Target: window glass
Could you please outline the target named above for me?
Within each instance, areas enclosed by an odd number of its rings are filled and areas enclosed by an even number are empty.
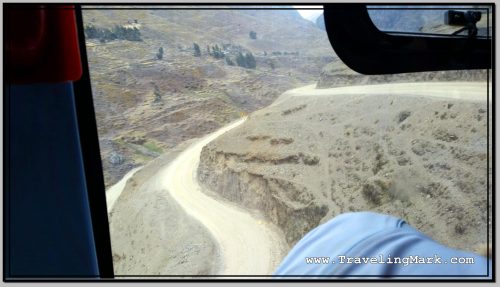
[[[476,14],[478,18],[477,22],[475,21],[477,29],[477,35],[482,37],[491,36],[491,29],[492,13],[491,6],[487,5],[472,5],[450,6],[437,5],[399,6],[395,5],[389,6],[385,5],[368,5],[369,14],[373,22],[379,30],[388,32],[411,33],[428,34],[451,35],[464,27],[466,22],[463,13],[471,12]],[[457,33],[457,35],[467,35],[467,30]],[[448,11],[452,11],[449,17]]]
[[[340,214],[359,211],[372,211],[398,217],[443,245],[472,252],[491,241],[491,223],[486,213],[491,211],[491,140],[488,128],[491,123],[491,84],[487,70],[468,70],[367,76],[351,71],[336,55],[329,43],[320,6],[283,6],[85,6],[83,12],[86,42],[105,181],[115,275],[195,276],[212,275],[270,275],[295,243],[311,230]],[[462,7],[428,6],[426,10],[408,6],[370,6],[370,15],[379,29],[383,31],[425,33],[449,35],[462,27],[444,25],[444,12],[449,9],[464,11]],[[470,6],[465,9],[484,12],[477,25],[480,35],[487,33],[489,13],[481,6]]]

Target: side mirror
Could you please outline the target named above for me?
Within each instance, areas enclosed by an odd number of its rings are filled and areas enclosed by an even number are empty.
[[[450,10],[445,12],[445,24],[452,26],[465,26],[459,30],[455,31],[452,35],[456,35],[466,30],[468,31],[468,36],[471,38],[477,36],[477,28],[476,24],[481,18],[481,12],[477,11],[458,11]]]

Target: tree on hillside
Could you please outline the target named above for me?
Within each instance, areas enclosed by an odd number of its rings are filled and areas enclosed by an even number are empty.
[[[255,69],[256,67],[256,61],[252,53],[249,52],[244,54],[240,52],[237,56],[236,58],[236,62],[238,66],[251,69]]]
[[[160,47],[156,55],[157,59],[160,60],[163,58],[164,51],[162,47]]]
[[[257,33],[254,31],[250,31],[249,36],[251,39],[257,39]]]
[[[126,34],[126,39],[130,41],[142,41],[141,35],[140,32],[141,31],[137,28],[135,27],[131,29],[127,29]]]
[[[104,43],[108,41],[112,41],[118,39],[122,40],[135,41],[142,41],[141,36],[139,29],[135,28],[128,28],[123,26],[117,25],[114,26],[113,29],[95,27],[95,26],[91,24],[84,27],[85,36],[89,39],[99,39],[100,43]]]
[[[196,57],[200,57],[201,55],[201,53],[199,45],[197,43],[193,43],[194,56]]]
[[[95,38],[99,38],[99,31],[94,25],[90,24],[84,27],[84,30],[86,38],[91,39]]]
[[[117,35],[110,30],[108,29],[102,29],[101,34],[100,40],[104,40],[104,42],[108,41],[112,41],[117,39],[118,38]]]
[[[115,36],[117,39],[121,39],[131,41],[142,41],[139,29],[135,27],[131,28],[126,27],[117,25],[115,25],[112,32]]]
[[[161,101],[162,99],[162,95],[158,87],[155,82],[151,82],[152,86],[153,84],[154,92],[154,99],[153,103],[157,103]]]
[[[212,47],[212,54],[211,54],[214,58],[219,59],[224,58],[225,55],[224,54],[220,47],[216,44],[216,45]]]
[[[246,65],[247,68],[254,69],[256,68],[256,61],[252,53],[251,54],[250,52],[245,55]]]
[[[244,55],[240,52],[239,52],[236,58],[236,62],[238,66],[242,67],[246,67],[246,60]]]

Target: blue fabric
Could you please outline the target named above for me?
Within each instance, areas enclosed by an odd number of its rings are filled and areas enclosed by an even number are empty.
[[[297,276],[308,275],[320,276],[320,275],[357,277],[364,276],[444,276],[482,276],[486,279],[492,275],[491,267],[492,262],[482,256],[473,253],[457,250],[443,246],[415,229],[399,218],[370,212],[359,212],[342,214],[319,226],[307,234],[295,245],[276,270],[274,275],[293,275]],[[452,258],[473,258],[473,264],[452,264]],[[432,262],[435,264],[411,264],[409,256],[420,257],[413,262]],[[402,261],[398,264],[389,264],[388,262],[394,262],[398,256]],[[311,264],[311,257],[323,257]],[[378,264],[374,262],[386,262],[385,264]],[[356,256],[360,261],[356,264]],[[352,258],[348,264],[348,257]],[[309,263],[305,260],[309,257]],[[363,260],[369,260],[366,264]]]
[[[89,206],[74,104],[73,87],[71,83],[56,84],[10,85],[5,96],[9,96],[9,130],[8,141],[10,148],[8,159],[9,168],[8,185],[5,191],[8,210],[7,214],[6,241],[6,278],[33,277],[95,277],[99,276],[91,222]]]

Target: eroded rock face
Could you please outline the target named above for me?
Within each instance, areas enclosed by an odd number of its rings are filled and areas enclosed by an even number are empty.
[[[257,210],[282,229],[291,245],[313,228],[341,213],[353,211],[374,211],[400,217],[435,240],[452,247],[473,251],[477,245],[487,241],[486,234],[491,228],[486,211],[491,208],[491,186],[488,182],[487,153],[487,121],[485,116],[486,102],[477,102],[416,96],[376,95],[337,95],[331,96],[292,97],[254,113],[243,125],[226,133],[209,144],[202,151],[198,173],[199,180],[205,187],[220,196],[243,207]]]
[[[329,208],[325,205],[317,205],[312,203],[314,196],[307,192],[307,188],[286,180],[277,178],[270,178],[258,173],[253,173],[245,170],[241,171],[236,170],[224,163],[227,159],[226,154],[214,152],[205,146],[202,152],[202,163],[198,170],[198,179],[211,190],[215,191],[224,198],[248,208],[261,211],[264,215],[283,230],[288,244],[293,244],[301,238],[304,233],[314,228],[327,213]]]

